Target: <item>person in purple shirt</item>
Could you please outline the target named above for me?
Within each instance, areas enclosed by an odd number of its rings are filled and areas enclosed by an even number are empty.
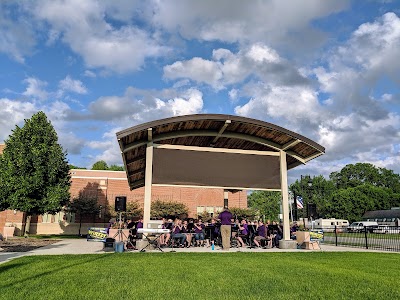
[[[138,239],[142,239],[143,234],[141,233],[137,233],[137,231],[139,228],[143,228],[143,217],[140,217],[138,222],[136,224],[136,238]]]
[[[222,246],[224,251],[229,251],[230,246],[231,228],[231,220],[233,217],[231,213],[228,209],[229,208],[225,207],[223,212],[220,213],[218,217],[221,223],[221,228]]]
[[[182,222],[180,219],[176,219],[172,230],[172,237],[175,241],[175,239],[179,240],[180,244],[180,247],[183,248],[186,241],[186,236],[182,231]]]
[[[261,241],[268,241],[268,243],[269,244],[270,244],[269,242],[272,242],[272,240],[267,238],[267,228],[261,219],[258,223],[257,232],[257,234],[255,238],[254,237],[254,242],[256,246],[257,247],[261,247]]]
[[[204,246],[204,244],[205,234],[204,236],[205,225],[203,224],[201,219],[194,223],[194,229],[196,244],[196,246]]]
[[[248,225],[246,220],[244,218],[239,225],[239,228],[240,232],[238,237],[237,235],[237,241],[239,242],[239,246],[244,247],[246,247],[246,245],[243,240],[243,238],[247,238],[248,236]]]
[[[185,220],[183,222],[182,231],[180,231],[186,235],[187,244],[187,248],[189,248],[191,246],[192,240],[192,233],[191,235],[190,230],[188,224],[188,222],[189,221]]]

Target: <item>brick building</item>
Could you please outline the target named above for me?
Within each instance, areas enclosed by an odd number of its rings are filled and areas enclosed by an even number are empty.
[[[98,199],[98,203],[102,208],[99,214],[84,217],[82,221],[82,231],[84,234],[89,226],[102,226],[107,225],[108,219],[105,214],[105,207],[109,206],[114,207],[115,196],[126,196],[128,203],[133,201],[138,202],[140,206],[143,206],[144,196],[144,187],[136,189],[132,191],[129,188],[125,171],[104,171],[75,169],[71,171],[71,187],[70,191],[72,199],[82,193],[86,196],[95,197]],[[171,201],[183,203],[187,205],[189,209],[189,216],[194,217],[205,211],[215,214],[222,209],[224,200],[223,189],[213,188],[195,188],[172,186],[165,187],[161,186],[154,186],[152,194],[152,200]],[[79,218],[74,214],[66,213],[62,211],[54,215],[47,214],[38,216],[33,216],[31,220],[30,231],[33,234],[77,234],[79,227]],[[0,212],[0,233],[3,233],[3,226],[14,225],[16,228],[16,234],[19,235],[24,225],[25,218],[25,214],[19,211],[8,210]],[[229,193],[229,206],[234,207],[247,208],[247,194],[245,190],[240,192]]]

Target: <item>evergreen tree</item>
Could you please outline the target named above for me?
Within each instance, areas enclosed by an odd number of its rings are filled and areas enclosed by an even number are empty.
[[[58,142],[58,137],[52,125],[43,112],[38,112],[30,119],[26,119],[23,127],[16,126],[9,138],[5,143],[6,146],[2,155],[0,165],[0,208],[6,208],[15,209],[26,213],[27,219],[25,232],[28,232],[30,223],[30,216],[34,214],[54,213],[60,211],[65,204],[69,201],[70,196],[69,192],[70,184],[69,166],[66,158],[66,154]]]

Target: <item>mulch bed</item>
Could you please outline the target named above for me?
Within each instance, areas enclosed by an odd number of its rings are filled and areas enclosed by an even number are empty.
[[[58,240],[53,239],[49,240],[44,239],[26,238],[17,238],[13,237],[15,238],[9,238],[8,240],[0,241],[0,252],[25,252],[29,251],[45,246],[58,242],[60,241]]]

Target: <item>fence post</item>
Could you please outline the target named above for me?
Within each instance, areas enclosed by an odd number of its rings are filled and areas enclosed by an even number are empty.
[[[338,242],[337,231],[337,227],[335,224],[335,230],[334,228],[335,236],[335,246],[338,246]]]
[[[365,240],[366,249],[368,249],[368,245],[367,234],[367,226],[364,226]]]

